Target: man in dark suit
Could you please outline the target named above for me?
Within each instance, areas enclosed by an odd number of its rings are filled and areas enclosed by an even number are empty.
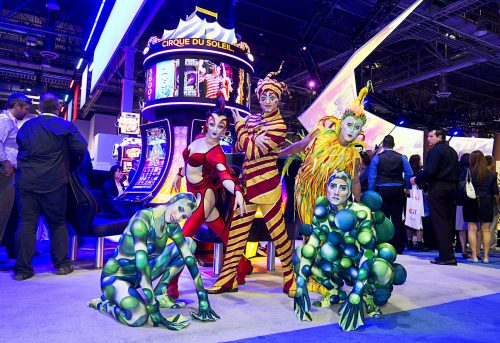
[[[69,177],[70,158],[83,155],[87,149],[87,143],[78,130],[73,124],[58,117],[60,105],[58,97],[51,93],[41,93],[40,98],[40,106],[41,114],[25,123],[18,132],[17,139],[19,150],[17,159],[18,167],[16,174],[16,186],[20,219],[20,223],[17,235],[17,259],[14,268],[14,279],[19,281],[31,278],[34,274],[31,261],[35,253],[36,241],[36,233],[39,216],[43,213],[49,226],[51,245],[51,256],[58,275],[65,275],[74,271],[69,258],[68,232],[65,221],[67,194],[67,185]]]
[[[444,129],[440,128],[434,128],[428,131],[428,142],[431,147],[427,155],[423,170],[415,177],[410,180],[412,184],[421,184],[427,181],[429,184],[429,205],[435,234],[438,241],[439,251],[439,256],[430,262],[434,264],[443,265],[458,265],[453,250],[452,242],[454,233],[455,214],[456,202],[456,192],[458,184],[459,173],[458,162],[458,156],[455,150],[449,146],[445,140],[446,136]]]
[[[406,199],[404,189],[410,187],[409,179],[413,176],[413,172],[405,155],[403,155],[393,150],[395,144],[393,136],[388,135],[384,137],[382,144],[383,151],[373,157],[370,167],[368,179],[368,186],[370,190],[374,190],[380,194],[383,201],[382,210],[386,216],[390,218],[394,225],[394,235],[390,242],[395,248],[398,254],[402,254],[405,244],[405,229],[403,225],[402,217]]]

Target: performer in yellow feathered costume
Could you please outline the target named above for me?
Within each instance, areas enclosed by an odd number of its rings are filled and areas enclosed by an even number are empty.
[[[349,108],[344,111],[341,119],[331,116],[326,116],[321,119],[316,127],[305,137],[301,141],[297,142],[282,150],[279,157],[297,154],[303,161],[295,180],[295,198],[299,218],[303,224],[311,224],[316,199],[321,195],[326,186],[329,177],[336,170],[341,170],[349,173],[352,179],[352,189],[354,198],[359,201],[361,193],[359,178],[360,156],[356,146],[365,146],[363,142],[356,140],[366,122],[363,103],[371,83],[370,81],[360,92],[357,98]],[[285,167],[284,172],[291,161],[289,158]]]

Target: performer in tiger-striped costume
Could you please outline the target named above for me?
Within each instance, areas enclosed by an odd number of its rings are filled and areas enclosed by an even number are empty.
[[[247,205],[247,214],[241,215],[235,212],[233,216],[226,253],[221,273],[209,293],[215,294],[227,292],[235,292],[239,289],[236,277],[238,263],[244,252],[252,222],[258,207],[262,211],[267,228],[276,246],[277,254],[281,261],[284,274],[284,282],[283,293],[293,293],[295,289],[294,284],[292,265],[292,247],[285,228],[281,204],[281,182],[276,162],[278,153],[286,135],[287,128],[278,108],[278,104],[283,93],[288,92],[286,84],[271,78],[281,72],[281,65],[278,72],[269,73],[264,80],[259,80],[256,91],[263,113],[253,114],[244,119],[233,109],[233,114],[237,136],[236,149],[245,153],[245,160],[243,165],[244,195]]]

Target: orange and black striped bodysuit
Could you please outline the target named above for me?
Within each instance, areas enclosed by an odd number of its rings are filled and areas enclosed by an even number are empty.
[[[281,184],[280,177],[276,162],[280,148],[285,139],[287,129],[279,109],[262,114],[252,114],[244,121],[236,123],[236,131],[237,137],[236,150],[245,153],[243,168],[243,183],[244,195],[247,206],[247,214],[241,216],[236,212],[234,213],[230,229],[227,249],[221,273],[213,287],[228,289],[237,287],[236,272],[238,264],[244,252],[252,222],[259,207],[262,212],[265,223],[272,239],[276,246],[277,255],[281,261],[284,274],[284,291],[288,293],[293,284],[292,255],[292,247],[285,228],[281,204]],[[266,144],[267,149],[262,150],[255,145],[255,138],[264,131],[270,139]]]

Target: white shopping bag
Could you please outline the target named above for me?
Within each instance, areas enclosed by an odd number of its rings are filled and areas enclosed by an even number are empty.
[[[414,229],[421,230],[422,228],[422,216],[424,215],[423,192],[418,187],[414,185],[410,191],[410,196],[407,200],[405,218],[405,225],[409,227]]]

